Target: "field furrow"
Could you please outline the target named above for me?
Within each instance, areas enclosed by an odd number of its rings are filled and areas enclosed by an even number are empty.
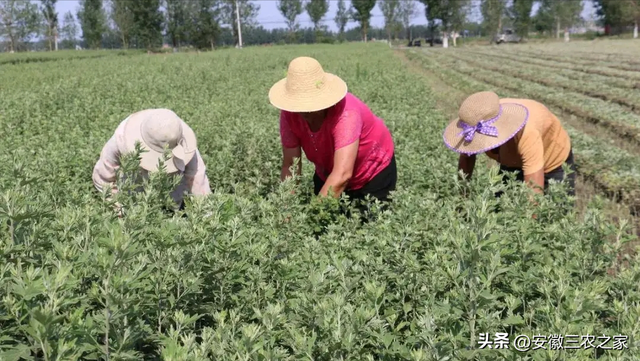
[[[629,79],[604,75],[583,72],[579,70],[575,70],[566,68],[555,68],[544,65],[528,64],[517,62],[509,62],[511,63],[502,62],[501,66],[515,67],[519,69],[534,70],[541,72],[551,72],[579,82],[591,82],[599,84],[603,84],[612,87],[628,90],[632,90],[632,94],[640,95],[640,82]],[[474,54],[473,57],[480,57],[494,63],[494,54]],[[468,51],[459,51],[455,50],[457,54],[468,54]]]
[[[501,64],[497,65],[488,57],[480,58],[476,55],[468,54],[464,52],[452,52],[450,56],[481,68],[498,72],[525,80],[534,82],[554,88],[560,88],[618,104],[625,106],[636,113],[640,115],[640,91],[630,90],[625,90],[609,86],[598,82],[594,79],[582,80],[579,81],[573,78],[566,77],[555,71],[551,71],[542,67],[520,67],[509,64]]]
[[[604,63],[615,62],[635,66],[640,66],[640,60],[635,56],[631,56],[627,54],[602,53],[579,51],[574,50],[569,52],[556,51],[552,52],[534,48],[525,48],[522,50],[534,54],[543,54],[546,56],[556,56],[560,58],[572,60],[578,57],[584,60],[595,62],[606,62]],[[514,51],[518,51],[521,49],[514,49]]]
[[[521,57],[514,55],[505,54],[487,50],[479,50],[474,48],[469,50],[470,53],[483,55],[493,57],[497,59],[503,59],[517,62],[525,64],[529,64],[545,66],[550,68],[567,69],[581,71],[590,74],[602,75],[640,82],[640,72],[625,71],[603,67],[597,67],[585,66],[568,62],[564,62],[544,60],[528,57]]]
[[[640,116],[632,113],[620,105],[610,103],[603,100],[589,97],[579,93],[569,92],[539,84],[534,82],[508,76],[496,71],[487,70],[476,66],[470,66],[466,62],[457,60],[444,52],[432,51],[427,53],[423,52],[424,56],[431,57],[448,66],[453,67],[460,72],[484,81],[488,84],[510,89],[526,96],[538,99],[591,122],[607,126],[618,135],[632,140],[640,143]]]
[[[640,164],[637,160],[638,156],[615,147],[615,143],[587,135],[563,122],[563,124],[571,136],[577,164],[579,162],[579,172],[595,183],[609,194],[619,198],[635,210],[640,208]],[[487,76],[481,72],[473,72],[456,62],[446,61],[446,57],[430,56],[411,52],[407,55],[415,61],[428,68],[435,74],[440,74],[442,80],[451,84],[457,88],[463,89],[469,93],[487,90],[489,84],[497,91],[524,97],[532,96],[524,85],[500,80],[500,76],[495,74]]]
[[[622,62],[614,58],[607,60],[596,60],[588,59],[582,56],[577,56],[569,54],[555,53],[551,54],[534,50],[527,50],[519,48],[515,49],[509,49],[500,53],[503,53],[526,58],[533,58],[559,62],[569,63],[589,67],[601,67],[635,72],[640,71],[640,63],[633,62],[632,64]]]

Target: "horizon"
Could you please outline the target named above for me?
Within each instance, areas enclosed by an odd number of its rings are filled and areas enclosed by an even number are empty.
[[[256,18],[256,23],[268,30],[286,28],[286,23],[282,14],[277,10],[277,0],[255,0],[250,2],[260,5],[260,9]],[[64,15],[68,12],[72,12],[76,19],[77,10],[80,5],[80,0],[63,0],[56,3],[56,10],[58,13],[59,24],[62,24]],[[324,25],[331,31],[336,32],[338,29],[333,19],[337,11],[338,0],[329,0],[329,10],[321,22]],[[370,23],[372,28],[379,28],[384,27],[384,17],[377,3],[372,11],[372,15]],[[424,12],[424,5],[416,0],[416,16],[411,20],[411,25],[428,25]],[[467,18],[471,22],[477,22],[481,20],[479,8],[480,0],[470,0],[471,8]],[[595,15],[595,10],[592,1],[583,1],[583,10],[581,14],[582,18],[589,18]],[[303,27],[308,27],[313,24],[305,10],[299,17],[297,22]],[[357,22],[350,20],[345,30],[352,29],[359,26]],[[532,9],[532,16],[538,11],[539,4],[535,3]],[[351,1],[346,0],[347,9],[351,7]],[[83,30],[80,29],[80,36]]]

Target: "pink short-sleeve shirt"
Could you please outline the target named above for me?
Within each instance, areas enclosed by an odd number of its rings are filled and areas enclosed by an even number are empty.
[[[308,159],[315,165],[316,173],[324,182],[332,171],[335,151],[352,143],[359,139],[358,153],[355,162],[354,173],[346,189],[355,190],[363,187],[390,163],[394,152],[394,144],[390,133],[383,121],[379,118],[359,99],[351,93],[347,93],[346,97],[330,109],[328,114],[320,129],[316,132],[311,132],[307,122],[297,114],[281,110],[280,121],[280,130],[282,146],[288,148],[301,147]]]

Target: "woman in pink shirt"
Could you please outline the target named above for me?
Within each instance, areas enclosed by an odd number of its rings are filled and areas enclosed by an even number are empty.
[[[291,176],[290,168],[293,164],[295,158],[301,158],[302,151],[315,166],[314,183],[315,195],[339,197],[344,192],[352,199],[361,200],[370,195],[382,201],[388,201],[389,193],[395,189],[397,178],[393,139],[386,125],[360,99],[348,92],[346,83],[337,76],[324,72],[320,64],[314,59],[307,57],[298,57],[290,63],[286,78],[278,82],[270,89],[269,98],[272,105],[281,110],[280,117],[280,131],[283,150],[283,160],[281,172],[281,180]],[[299,163],[296,173],[301,175],[301,167]]]

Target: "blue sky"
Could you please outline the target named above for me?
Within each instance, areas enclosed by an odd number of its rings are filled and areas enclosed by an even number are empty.
[[[273,0],[252,1],[260,5],[260,11],[257,17],[258,22],[267,29],[286,27],[284,19],[277,9],[277,1]],[[59,0],[56,7],[59,14],[60,24],[64,15],[67,11],[71,11],[75,14],[79,4],[79,0]],[[330,30],[337,30],[333,19],[337,10],[337,0],[329,0],[330,7],[323,23],[328,26]],[[420,3],[416,1],[417,15],[413,20],[411,24],[418,25],[424,25],[427,23],[424,13],[424,6]],[[384,19],[378,5],[372,11],[371,25],[375,27],[382,27],[384,23]],[[297,18],[302,27],[312,26],[312,24],[306,12],[305,12]],[[587,1],[584,7],[583,16],[587,17],[591,15],[593,7],[590,1]],[[347,28],[355,27],[357,24],[351,21]],[[350,1],[346,1],[347,5],[350,6]],[[475,18],[472,11],[471,19]],[[478,0],[472,0],[476,4]]]

